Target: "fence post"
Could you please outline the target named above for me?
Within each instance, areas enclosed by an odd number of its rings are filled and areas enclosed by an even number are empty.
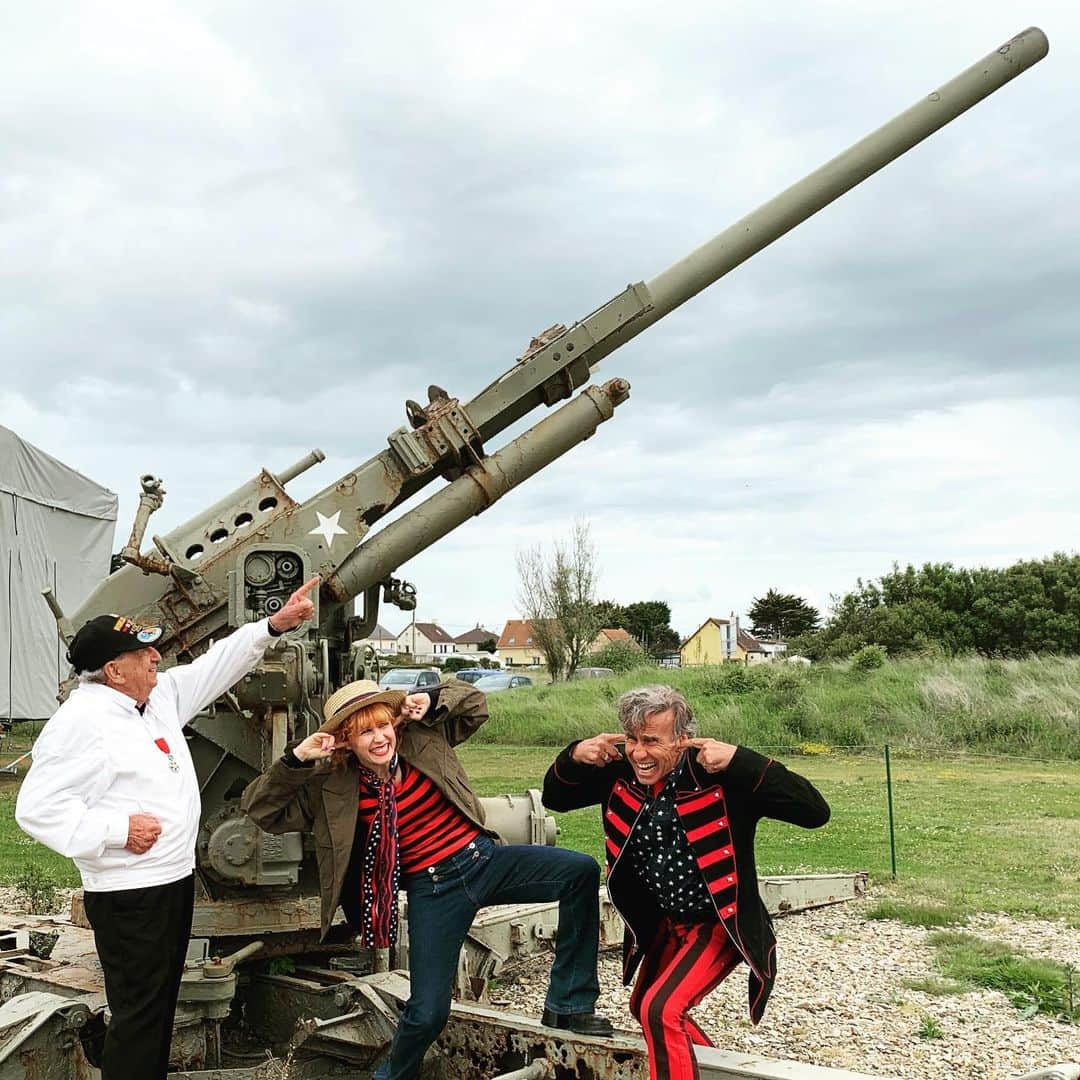
[[[891,877],[894,882],[897,877],[895,837],[893,801],[891,769],[890,748],[888,744],[884,744],[884,751],[888,809],[889,835],[891,864]]]

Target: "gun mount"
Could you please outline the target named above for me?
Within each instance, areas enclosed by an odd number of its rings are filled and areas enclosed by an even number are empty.
[[[196,916],[196,936],[252,938],[301,931],[300,945],[311,945],[318,905],[304,909],[304,897],[318,892],[305,877],[304,837],[264,835],[241,814],[237,805],[243,788],[295,738],[318,726],[321,703],[338,685],[370,673],[361,642],[377,622],[380,602],[415,607],[415,589],[393,576],[404,563],[593,434],[629,395],[629,383],[617,377],[600,386],[586,386],[597,363],[736,267],[1042,59],[1049,50],[1043,31],[1029,28],[652,279],[634,284],[576,323],[554,326],[533,339],[523,356],[465,404],[435,385],[428,389],[428,403],[406,402],[406,424],[389,434],[387,447],[302,503],[291,498],[285,485],[325,457],[318,449],[277,475],[266,470],[164,536],[152,536],[153,551],[141,551],[149,520],[166,496],[161,480],[145,475],[132,534],[121,554],[125,564],[102,582],[70,620],[75,625],[107,611],[164,626],[159,647],[166,665],[191,659],[232,628],[276,611],[298,584],[317,571],[322,577],[312,623],[271,647],[261,666],[191,725],[190,743],[204,803],[198,854],[202,909]],[[497,435],[540,405],[557,409],[498,451],[486,447]],[[372,527],[438,477],[448,481],[438,491],[374,534]],[[350,617],[347,605],[359,596],[362,614]],[[548,835],[542,823],[533,822],[534,839]],[[270,945],[266,954],[290,950]]]
[[[276,611],[299,582],[316,572],[322,575],[315,618],[305,632],[279,643],[259,669],[193,726],[192,751],[203,788],[205,844],[200,848],[201,876],[210,894],[219,898],[236,888],[295,883],[295,853],[267,852],[267,841],[241,819],[235,805],[243,786],[281,750],[289,738],[307,733],[325,697],[343,682],[361,676],[366,660],[359,643],[376,623],[380,599],[406,608],[415,604],[415,589],[392,576],[401,565],[594,433],[630,392],[622,378],[586,388],[502,449],[489,453],[486,443],[534,408],[562,403],[587,382],[595,364],[709,285],[1040,60],[1049,51],[1045,34],[1033,27],[1017,36],[655,277],[635,284],[571,326],[556,325],[534,338],[522,357],[466,404],[434,385],[428,389],[428,404],[406,403],[407,424],[389,434],[387,447],[301,504],[288,495],[285,484],[324,458],[317,449],[278,475],[265,471],[163,537],[152,536],[154,552],[141,553],[143,533],[165,496],[162,481],[145,475],[133,532],[121,554],[126,565],[100,583],[73,618],[75,625],[98,613],[115,612],[162,625],[166,632],[159,645],[166,664],[191,658],[232,627]],[[440,490],[371,536],[372,527],[438,476],[449,481]],[[361,596],[362,615],[348,618],[347,604]]]

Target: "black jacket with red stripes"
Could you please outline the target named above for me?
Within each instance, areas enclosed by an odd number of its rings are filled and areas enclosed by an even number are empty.
[[[825,800],[809,781],[769,758],[740,745],[726,769],[713,774],[697,763],[697,749],[685,751],[690,757],[677,785],[675,809],[711,896],[716,913],[749,967],[749,1012],[754,1024],[762,1017],[775,977],[775,939],[770,918],[758,892],[753,841],[758,821],[765,816],[809,828],[825,825],[831,813]],[[663,914],[629,860],[621,858],[629,837],[652,795],[639,783],[625,758],[601,767],[578,763],[571,757],[575,742],[562,751],[544,777],[543,804],[553,811],[566,811],[599,804],[603,807],[609,897],[626,924],[623,949],[624,983],[628,984],[657,930]]]

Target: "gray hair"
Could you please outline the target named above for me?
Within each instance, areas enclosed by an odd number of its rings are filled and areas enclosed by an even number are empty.
[[[693,712],[684,695],[672,687],[664,685],[650,685],[631,690],[621,695],[618,701],[619,720],[626,735],[638,734],[650,716],[671,710],[674,718],[674,735],[694,737],[696,726]]]
[[[108,678],[103,667],[92,671],[85,671],[78,674],[77,678],[80,685],[91,684],[99,684],[108,685]]]

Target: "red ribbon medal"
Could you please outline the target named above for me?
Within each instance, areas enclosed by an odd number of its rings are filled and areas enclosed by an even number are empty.
[[[156,738],[154,743],[162,752],[166,754],[170,770],[176,773],[179,769],[179,765],[171,751],[165,738]]]

